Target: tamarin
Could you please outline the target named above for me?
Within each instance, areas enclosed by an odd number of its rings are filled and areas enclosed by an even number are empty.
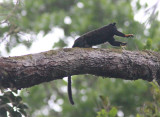
[[[86,48],[90,48],[95,45],[98,45],[103,43],[108,42],[113,46],[124,46],[128,43],[117,41],[114,39],[114,35],[120,36],[123,37],[133,37],[133,34],[124,34],[121,32],[117,30],[116,23],[112,23],[110,24],[105,26],[89,32],[83,35],[76,39],[72,47],[74,48],[75,47]],[[74,102],[72,98],[71,81],[71,76],[68,76],[68,94],[70,102],[73,106]]]

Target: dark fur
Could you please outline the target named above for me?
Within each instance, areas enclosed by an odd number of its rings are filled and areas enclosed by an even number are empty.
[[[108,42],[113,46],[126,46],[124,45],[128,44],[123,42],[117,41],[114,39],[114,35],[120,36],[123,37],[133,37],[133,34],[126,34],[126,35],[118,31],[116,27],[116,23],[111,23],[113,24],[110,24],[101,28],[94,30],[83,35],[76,39],[73,46],[72,45],[73,49],[75,47],[86,48],[90,48],[95,45],[98,45],[103,43]],[[71,81],[71,76],[68,76],[68,94],[70,102],[73,106],[74,102],[72,98]]]
[[[116,23],[112,23],[114,24],[110,24],[101,28],[94,30],[83,35],[76,39],[73,46],[74,47],[89,48],[95,45],[98,45],[104,43],[108,41],[112,46],[125,46],[127,43],[120,42],[115,40],[114,38],[114,34],[115,35],[123,37],[133,37],[132,33],[131,35],[130,33],[129,36],[127,36],[124,34],[118,31],[116,27]]]

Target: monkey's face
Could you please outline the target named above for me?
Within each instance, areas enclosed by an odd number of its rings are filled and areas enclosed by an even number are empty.
[[[117,26],[116,25],[115,21],[114,23],[112,23],[113,26]]]
[[[113,29],[116,30],[117,30],[116,23],[115,22],[111,24]]]
[[[116,23],[112,23],[109,25],[110,33],[115,34],[115,33],[117,30]]]

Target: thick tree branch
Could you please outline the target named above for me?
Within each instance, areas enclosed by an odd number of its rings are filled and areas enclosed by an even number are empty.
[[[11,87],[15,87],[19,89],[22,88],[30,87],[34,85],[53,80],[61,79],[69,75],[90,74],[98,76],[120,78],[128,80],[132,80],[141,79],[151,81],[154,79],[159,80],[160,72],[160,54],[156,52],[146,51],[131,51],[115,49],[101,49],[85,48],[87,49],[79,48],[69,48],[66,49],[53,50],[36,54],[32,54],[23,56],[16,57],[0,58],[0,86],[7,88]]]

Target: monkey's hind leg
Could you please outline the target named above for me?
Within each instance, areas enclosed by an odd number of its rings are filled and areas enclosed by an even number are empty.
[[[71,76],[68,76],[68,94],[69,100],[72,105],[74,105],[74,101],[73,100],[72,95],[71,82]]]
[[[125,50],[126,48],[126,46],[120,46],[122,50]]]
[[[128,44],[124,42],[117,41],[112,37],[113,38],[109,38],[111,39],[107,41],[113,46],[120,46],[118,47],[122,46],[126,46]]]

